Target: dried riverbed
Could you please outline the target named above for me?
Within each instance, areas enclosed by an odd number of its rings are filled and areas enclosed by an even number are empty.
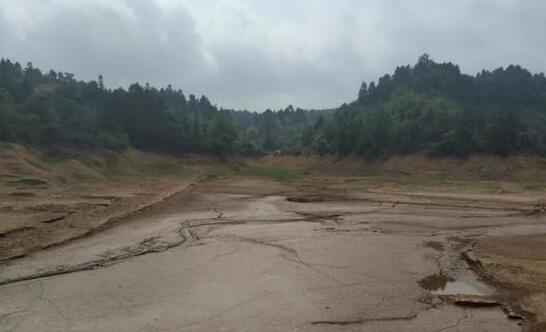
[[[536,323],[525,309],[513,303],[518,298],[503,296],[504,290],[484,281],[470,269],[463,256],[470,257],[477,242],[482,254],[487,248],[479,242],[494,235],[545,233],[546,229],[536,196],[398,191],[376,188],[360,188],[354,184],[309,182],[290,185],[260,179],[240,178],[202,183],[167,198],[92,236],[7,262],[0,266],[0,331],[364,331],[520,331]],[[512,319],[520,315],[531,318]]]

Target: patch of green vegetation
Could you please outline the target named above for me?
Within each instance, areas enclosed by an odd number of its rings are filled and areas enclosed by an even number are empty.
[[[194,172],[203,175],[205,180],[215,180],[228,178],[234,176],[240,175],[241,168],[239,165],[235,165],[231,163],[218,162],[216,163],[212,163],[204,165],[200,165],[197,169],[194,169]]]
[[[124,169],[115,165],[110,165],[104,169],[103,173],[105,177],[111,179],[115,180],[119,180],[127,178],[134,175],[133,173],[126,169]]]
[[[149,169],[143,172],[145,175],[153,177],[185,177],[189,176],[193,174],[192,170],[190,168],[179,165],[163,164],[165,165],[158,165]]]
[[[71,158],[65,156],[53,155],[45,155],[41,160],[43,163],[51,165],[56,165],[67,161],[71,159]]]
[[[471,192],[487,194],[493,194],[499,192],[501,186],[498,181],[490,181],[482,180],[477,177],[469,177],[449,176],[443,173],[437,172],[413,172],[409,173],[395,172],[371,172],[366,175],[360,176],[336,176],[328,175],[328,177],[320,176],[321,177],[314,176],[303,180],[311,185],[341,185],[346,188],[353,188],[357,191],[362,191],[380,189],[395,190],[415,192],[427,192],[431,191],[438,192]]]
[[[520,184],[521,188],[525,191],[536,192],[544,192],[546,189],[546,184],[544,183],[522,183]]]
[[[272,179],[276,181],[293,181],[299,178],[300,174],[296,171],[292,169],[280,168],[272,167],[258,164],[254,164],[240,169],[240,174],[250,176],[255,176],[264,177]]]
[[[204,171],[203,176],[203,180],[208,181],[218,180],[233,176],[235,174],[232,171],[219,168],[208,168],[204,169],[200,169],[200,171]]]
[[[35,178],[22,178],[15,181],[13,182],[18,185],[33,186],[42,186],[47,185],[47,182],[43,180]]]
[[[107,178],[120,180],[135,177],[157,178],[166,177],[171,177],[175,178],[192,176],[193,170],[184,166],[167,164],[161,165],[154,165],[138,168],[133,168],[121,167],[115,164],[112,164],[105,168],[103,173]]]

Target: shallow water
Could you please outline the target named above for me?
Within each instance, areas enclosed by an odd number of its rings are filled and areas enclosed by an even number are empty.
[[[443,288],[437,289],[432,292],[433,294],[444,295],[478,295],[483,296],[487,295],[483,290],[470,283],[464,281],[456,280],[454,281],[448,281]]]
[[[485,283],[479,280],[476,274],[471,270],[465,261],[460,261],[455,268],[454,275],[452,276],[447,275],[442,272],[438,274],[428,276],[419,282],[422,288],[431,291],[431,293],[438,295],[467,295],[486,296],[490,295],[495,291]]]

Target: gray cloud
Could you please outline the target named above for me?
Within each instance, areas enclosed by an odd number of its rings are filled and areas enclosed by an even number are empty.
[[[98,0],[3,0],[0,6],[0,56],[24,62],[29,61],[42,68],[73,72],[82,79],[94,79],[102,72],[109,87],[125,86],[136,81],[162,86],[170,83],[184,91],[207,95],[220,106],[258,110],[283,107],[289,104],[305,107],[332,107],[353,99],[362,80],[374,80],[397,65],[414,63],[420,54],[428,51],[437,61],[450,61],[460,64],[463,72],[474,73],[483,68],[491,69],[513,63],[520,64],[536,72],[544,72],[546,44],[541,42],[546,25],[543,15],[546,10],[546,3],[540,0],[464,0],[453,2],[426,0],[361,1],[357,0],[334,1],[326,0]]]

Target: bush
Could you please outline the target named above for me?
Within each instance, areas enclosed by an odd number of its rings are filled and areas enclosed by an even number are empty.
[[[129,146],[129,139],[126,133],[114,135],[107,133],[103,132],[98,135],[98,140],[101,147],[105,149],[114,151],[119,152],[126,150]]]

